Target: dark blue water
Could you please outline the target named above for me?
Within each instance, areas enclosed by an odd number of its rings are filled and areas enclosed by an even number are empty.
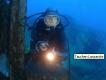
[[[59,12],[60,13],[68,17],[70,24],[69,26],[65,28],[66,34],[70,42],[70,46],[71,68],[71,72],[70,77],[71,75],[71,80],[106,80],[106,59],[102,60],[74,60],[74,54],[77,53],[81,52],[82,53],[104,53],[106,56],[106,40],[105,36],[106,32],[106,0],[27,0],[27,16],[29,16],[35,13],[41,12],[46,10],[48,7],[57,9]],[[3,59],[3,57],[0,57],[0,73],[1,71],[2,73],[8,76],[8,73],[9,71],[6,64],[7,63],[5,55]],[[26,29],[25,40],[25,48],[29,48],[30,42],[30,31],[27,31]],[[1,65],[5,65],[6,66],[2,66],[1,68]]]

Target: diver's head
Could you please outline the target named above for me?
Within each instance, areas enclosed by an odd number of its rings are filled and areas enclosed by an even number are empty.
[[[51,8],[47,8],[45,12],[45,15],[49,15],[47,14],[51,15],[49,14],[54,15],[58,15],[58,11],[55,9]]]
[[[44,23],[49,27],[54,27],[55,28],[60,22],[60,18],[58,13],[57,10],[56,10],[49,8],[45,11],[44,18]]]

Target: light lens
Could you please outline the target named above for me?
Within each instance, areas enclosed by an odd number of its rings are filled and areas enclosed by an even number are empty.
[[[54,59],[54,54],[51,52],[50,51],[47,55],[47,59],[50,61],[53,61]]]

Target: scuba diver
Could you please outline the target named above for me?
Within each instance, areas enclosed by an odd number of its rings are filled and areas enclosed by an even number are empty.
[[[65,42],[65,38],[64,27],[62,23],[61,24],[61,20],[59,14],[56,10],[51,9],[47,9],[44,14],[43,14],[36,20],[35,21],[33,25],[33,28],[31,32],[31,38],[30,47],[31,51],[30,49],[30,54],[33,54],[32,59],[34,59],[34,61],[38,61],[43,59],[41,56],[50,51],[54,51],[54,49],[57,53],[62,53],[60,52],[64,51]],[[58,55],[60,54],[56,54]]]
[[[65,32],[64,32],[66,27],[69,25],[69,21],[68,21],[67,17],[61,14],[56,10],[49,8],[45,11],[40,13],[37,13],[25,18],[26,19],[28,20],[29,19],[34,16],[37,17],[32,19],[34,19],[32,25],[30,26],[26,22],[26,27],[29,27],[26,29],[30,30],[30,49],[28,53],[28,54],[25,55],[25,64],[27,64],[27,62],[31,60],[34,64],[39,63],[41,63],[41,65],[45,65],[46,63],[46,65],[50,64],[51,66],[51,64],[55,65],[60,64],[60,65],[64,63],[63,62],[68,60],[69,49],[68,40],[66,38]]]
[[[57,10],[49,9],[46,10],[46,11],[40,14],[40,16],[39,16],[35,19],[33,24],[32,27],[33,28],[29,28],[31,31],[30,47],[30,51],[27,63],[26,64],[26,72],[28,76],[31,75],[38,75],[42,76],[40,75],[45,75],[48,80],[52,80],[48,78],[51,76],[52,77],[57,75],[61,75],[65,76],[66,75],[67,77],[68,69],[69,68],[64,67],[62,63],[64,61],[68,60],[68,55],[66,51],[67,48],[66,43],[66,38],[64,30],[64,27],[66,27],[62,22],[61,16],[62,17],[64,17],[60,15]],[[60,80],[62,80],[61,78]],[[67,62],[66,63],[67,65]]]

